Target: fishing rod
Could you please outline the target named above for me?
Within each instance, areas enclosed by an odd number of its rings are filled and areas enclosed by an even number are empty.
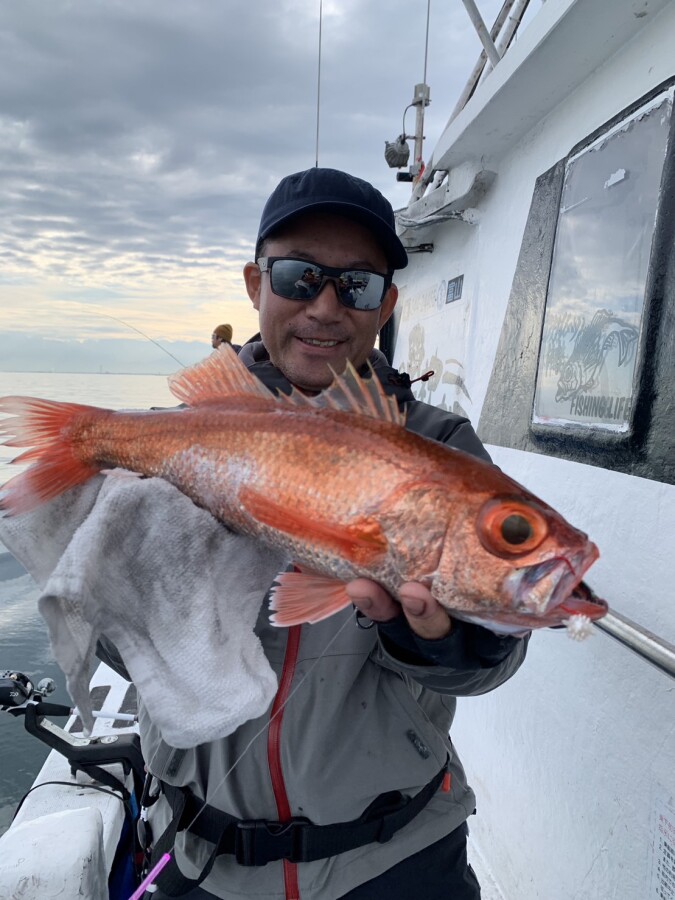
[[[88,310],[98,315],[113,319],[144,337],[168,355],[183,368],[187,367],[176,356],[163,346],[140,329],[126,322],[118,317],[95,310]]]

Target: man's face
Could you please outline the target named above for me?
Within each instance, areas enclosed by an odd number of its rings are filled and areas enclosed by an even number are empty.
[[[213,333],[212,336],[212,346],[215,350],[216,349],[224,342],[224,339],[218,336],[217,334]]]
[[[273,362],[293,384],[307,391],[320,391],[333,381],[330,368],[342,374],[349,359],[357,369],[365,362],[374,345],[378,332],[392,313],[397,299],[397,288],[392,284],[379,309],[366,311],[347,308],[339,302],[333,282],[328,281],[313,301],[288,300],[272,293],[269,273],[262,273],[254,263],[248,263],[244,270],[247,291],[259,315],[261,336]],[[371,270],[386,274],[388,269],[385,253],[367,227],[341,216],[325,213],[308,213],[298,218],[265,242],[264,256],[292,257],[325,266]]]

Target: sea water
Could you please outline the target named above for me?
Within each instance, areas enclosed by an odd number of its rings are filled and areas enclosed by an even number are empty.
[[[21,671],[37,683],[44,677],[54,678],[58,688],[49,698],[52,702],[70,704],[63,675],[54,660],[49,643],[46,627],[37,609],[39,590],[35,584],[7,554],[6,548],[0,543],[0,673],[6,670]],[[11,395],[25,395],[118,409],[146,409],[152,406],[174,406],[178,402],[171,396],[165,375],[81,374],[51,373],[16,373],[0,372],[0,397]],[[17,804],[28,789],[49,751],[48,747],[24,731],[22,719],[0,713],[0,834],[8,827]],[[10,465],[11,459],[22,451],[0,445],[0,486],[19,471],[20,467]],[[65,719],[55,719],[60,725]]]

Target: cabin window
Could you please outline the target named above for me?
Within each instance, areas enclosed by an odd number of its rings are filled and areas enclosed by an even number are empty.
[[[565,168],[537,369],[532,421],[536,426],[570,427],[628,434],[640,363],[641,334],[645,309],[645,292],[674,96],[672,89],[652,99],[567,160]]]

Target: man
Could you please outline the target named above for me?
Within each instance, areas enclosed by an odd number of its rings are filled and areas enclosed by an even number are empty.
[[[523,662],[527,640],[498,636],[481,627],[453,620],[420,583],[402,586],[399,604],[376,584],[360,578],[347,587],[355,608],[313,625],[273,629],[265,603],[255,630],[280,681],[276,699],[264,717],[247,722],[228,738],[180,752],[165,744],[146,716],[141,718],[144,753],[159,799],[147,812],[155,840],[154,860],[168,848],[176,859],[159,878],[156,898],[167,896],[317,900],[406,900],[419,894],[427,900],[478,900],[481,891],[466,858],[466,821],[476,802],[448,735],[458,695],[482,694],[507,680]],[[468,421],[414,400],[407,377],[397,374],[374,347],[377,334],[393,312],[398,296],[392,273],[407,264],[406,252],[396,234],[391,204],[368,183],[336,170],[314,168],[283,179],[263,209],[254,260],[244,266],[245,286],[260,319],[260,338],[244,344],[239,357],[271,390],[321,392],[349,361],[364,374],[370,364],[385,387],[408,409],[408,428],[488,459]],[[294,283],[310,267],[315,283],[304,297]]]
[[[142,804],[142,843],[156,861],[168,850],[172,859],[158,877],[153,899],[171,897],[276,900],[395,900],[478,900],[481,891],[466,858],[466,822],[476,802],[448,735],[457,697],[484,693],[504,683],[522,663],[527,642],[451,618],[420,583],[401,586],[398,603],[376,584],[361,578],[346,586],[354,606],[315,624],[280,628],[271,625],[265,596],[284,561],[254,539],[232,533],[162,479],[97,478],[38,509],[27,525],[19,517],[0,520],[2,538],[43,587],[41,610],[62,610],[56,621],[56,642],[73,628],[78,640],[65,642],[67,652],[84,671],[96,636],[103,633],[98,654],[125,675],[125,657],[139,691],[139,727],[148,778]],[[349,361],[365,376],[372,372],[406,410],[408,429],[488,459],[468,420],[414,400],[408,376],[397,373],[373,344],[398,300],[393,274],[408,262],[395,230],[392,206],[370,184],[339,171],[315,168],[284,179],[269,198],[262,215],[254,259],[243,268],[247,291],[259,315],[260,335],[241,348],[240,359],[271,391],[319,393]],[[211,729],[217,706],[229,714],[252,709],[226,729]],[[309,267],[315,280],[307,297],[299,296],[295,283]],[[234,613],[247,616],[246,629],[235,630]],[[260,704],[250,692],[268,685]],[[329,460],[308,460],[308,466],[330,466]]]
[[[214,328],[211,338],[213,349],[217,349],[224,344],[231,344],[232,341],[233,331],[231,324],[220,324]]]
[[[312,293],[313,288],[317,281],[317,277],[313,268],[314,267],[306,267],[303,272],[301,278],[295,281],[294,284],[295,288],[300,292],[299,297],[303,299],[310,297]]]

